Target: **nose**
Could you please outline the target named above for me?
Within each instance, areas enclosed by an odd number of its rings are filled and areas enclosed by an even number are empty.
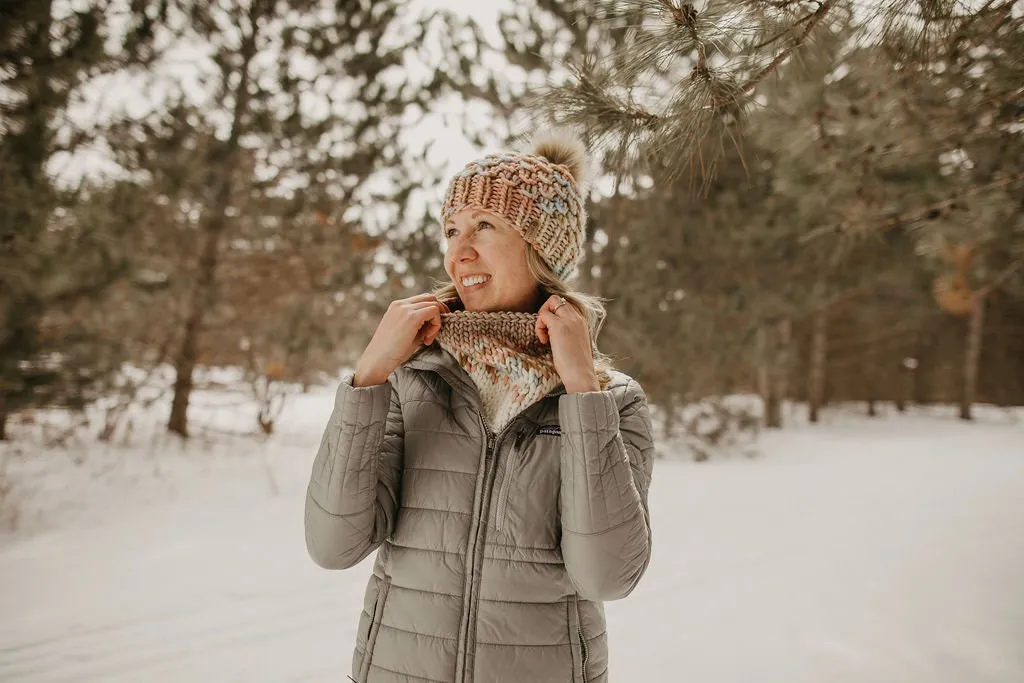
[[[466,263],[471,262],[476,259],[478,255],[472,243],[472,239],[468,239],[460,236],[450,242],[448,246],[448,258],[454,263]]]

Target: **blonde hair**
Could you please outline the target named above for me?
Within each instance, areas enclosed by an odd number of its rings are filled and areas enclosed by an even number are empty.
[[[596,342],[607,316],[606,308],[602,299],[573,289],[563,280],[559,278],[534,248],[526,249],[528,268],[536,281],[540,290],[545,294],[545,298],[552,296],[562,296],[586,318],[595,361],[595,370],[602,390],[606,388],[611,381],[610,372],[614,369],[612,359],[598,350]],[[441,283],[433,292],[434,296],[443,301],[459,298],[454,282]]]

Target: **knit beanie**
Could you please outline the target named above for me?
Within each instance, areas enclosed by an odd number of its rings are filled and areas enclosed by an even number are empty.
[[[535,137],[530,152],[499,152],[470,162],[450,181],[442,208],[441,218],[442,224],[452,215],[468,208],[488,210],[505,218],[539,254],[560,280],[569,280],[575,277],[583,255],[586,219],[582,189],[586,150],[581,140],[570,133],[559,131]]]

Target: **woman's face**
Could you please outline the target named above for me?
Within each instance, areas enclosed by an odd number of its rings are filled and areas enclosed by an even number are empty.
[[[530,247],[521,236],[504,218],[483,209],[466,209],[451,216],[443,226],[448,248],[445,255],[445,269],[455,286],[466,311],[498,311],[535,312],[539,305],[540,289],[527,264],[527,251]]]

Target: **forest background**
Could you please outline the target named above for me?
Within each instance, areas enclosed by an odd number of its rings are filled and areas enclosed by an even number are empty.
[[[812,422],[827,403],[861,402],[870,415],[882,404],[956,403],[967,420],[975,404],[1024,405],[1024,2],[882,1],[526,0],[512,4],[297,0],[108,0],[93,2],[38,1],[0,4],[0,439],[41,410],[102,408],[95,438],[115,440],[132,405],[168,398],[167,429],[186,438],[192,392],[216,382],[212,369],[232,368],[244,381],[258,416],[252,430],[270,434],[288,396],[333,379],[357,358],[389,301],[428,289],[443,276],[437,210],[448,175],[481,152],[521,144],[532,130],[549,123],[576,126],[595,153],[582,289],[609,299],[601,347],[643,384],[669,431],[686,406],[744,393],[761,396],[767,426],[784,426],[787,405],[806,406]]]

